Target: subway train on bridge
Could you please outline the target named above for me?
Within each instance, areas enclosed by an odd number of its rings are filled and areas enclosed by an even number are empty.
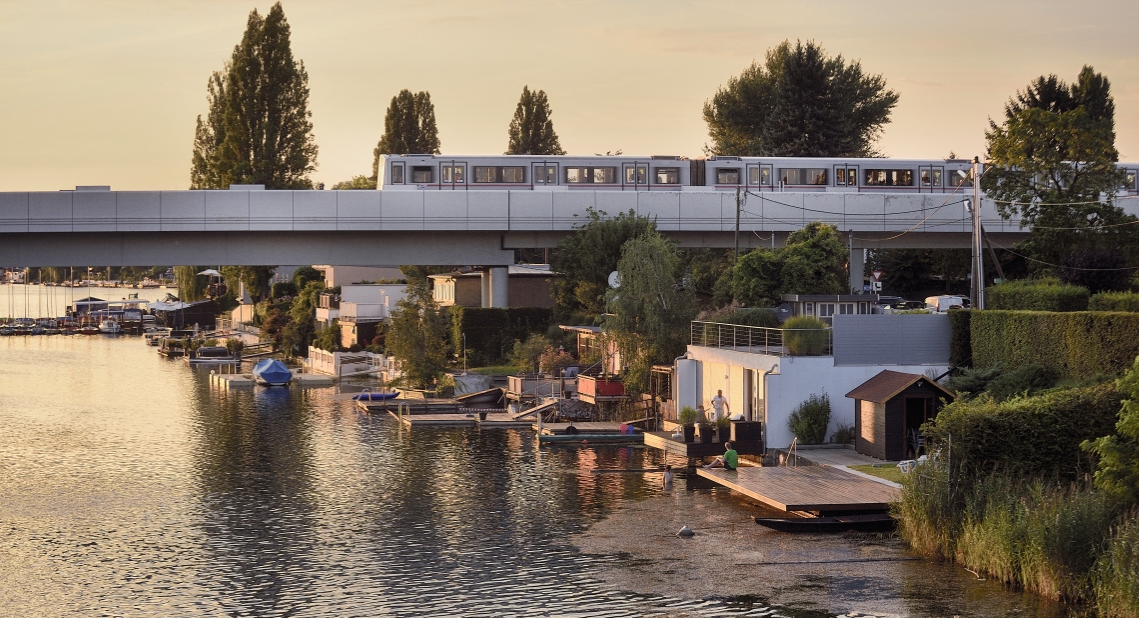
[[[551,190],[684,191],[735,190],[739,187],[751,191],[914,193],[944,193],[971,190],[973,163],[965,159],[821,158],[739,157],[721,156],[692,160],[676,156],[582,156],[480,155],[471,156],[407,154],[381,156],[379,190]],[[1120,194],[1137,195],[1137,163],[1119,163],[1119,168],[1127,170],[1127,181]]]

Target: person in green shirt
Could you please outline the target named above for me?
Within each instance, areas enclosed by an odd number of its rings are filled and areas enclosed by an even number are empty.
[[[723,468],[727,470],[735,470],[738,466],[738,453],[732,447],[731,442],[725,442],[725,452],[723,456],[718,457],[710,464],[704,466],[705,469],[712,468]]]

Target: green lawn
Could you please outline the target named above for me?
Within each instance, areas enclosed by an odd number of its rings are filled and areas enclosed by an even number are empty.
[[[857,465],[847,466],[851,469],[897,483],[901,483],[904,476],[895,464],[871,464],[869,465]]]
[[[468,369],[469,372],[492,376],[506,376],[519,373],[517,367],[509,365],[502,365],[500,366],[492,366]]]

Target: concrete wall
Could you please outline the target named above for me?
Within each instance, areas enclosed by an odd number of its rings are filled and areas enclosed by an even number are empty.
[[[949,316],[945,314],[913,314],[885,315],[834,315],[833,340],[835,365],[875,365],[896,364],[919,365],[932,364],[947,365],[949,361],[950,343],[952,332]]]

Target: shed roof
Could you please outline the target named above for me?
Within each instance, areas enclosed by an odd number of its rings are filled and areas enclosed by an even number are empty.
[[[845,396],[849,398],[870,401],[877,403],[884,403],[914,384],[923,381],[931,385],[951,399],[955,399],[955,395],[936,382],[924,375],[883,370],[878,374],[857,387]]]

